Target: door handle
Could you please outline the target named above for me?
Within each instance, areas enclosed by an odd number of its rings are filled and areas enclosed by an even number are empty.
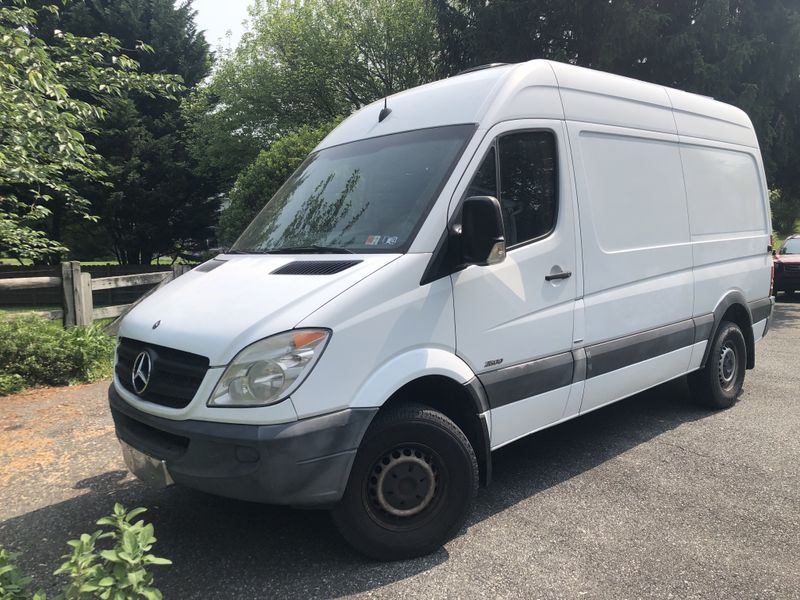
[[[552,273],[545,276],[545,280],[548,281],[559,280],[568,278],[572,275],[572,271],[562,271],[557,273]]]

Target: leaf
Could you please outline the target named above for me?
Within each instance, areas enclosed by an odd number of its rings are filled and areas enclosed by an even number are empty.
[[[100,552],[100,556],[104,559],[113,563],[122,562],[116,550],[110,549],[108,550],[104,550]]]
[[[147,511],[147,509],[142,507],[138,507],[133,509],[127,513],[127,518],[130,522],[131,521],[137,516]]]
[[[154,588],[145,588],[139,592],[148,600],[162,600],[162,595],[160,591]]]

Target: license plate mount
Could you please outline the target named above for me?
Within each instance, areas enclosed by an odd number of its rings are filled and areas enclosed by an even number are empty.
[[[175,484],[167,468],[165,461],[151,456],[133,447],[119,439],[122,449],[123,459],[128,469],[139,479],[148,485],[155,488],[163,488]]]

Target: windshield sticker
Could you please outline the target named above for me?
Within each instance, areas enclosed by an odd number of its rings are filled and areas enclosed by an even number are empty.
[[[384,236],[382,240],[382,244],[392,246],[397,245],[398,241],[398,236]]]
[[[371,235],[367,237],[365,244],[369,246],[374,246],[380,244],[381,240],[381,236],[379,235]]]

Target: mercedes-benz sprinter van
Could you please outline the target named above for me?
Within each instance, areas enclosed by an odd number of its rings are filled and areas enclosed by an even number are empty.
[[[538,60],[521,64],[493,66],[403,92],[357,111],[326,137],[250,224],[232,248],[167,285],[135,307],[121,322],[110,404],[127,465],[138,477],[161,485],[175,483],[211,493],[260,502],[330,508],[343,537],[363,553],[383,560],[433,552],[463,526],[479,484],[490,483],[492,451],[521,438],[688,373],[696,399],[717,410],[733,405],[755,360],[755,343],[766,334],[772,310],[770,224],[767,187],[756,135],[745,112],[705,97],[564,64]]]

